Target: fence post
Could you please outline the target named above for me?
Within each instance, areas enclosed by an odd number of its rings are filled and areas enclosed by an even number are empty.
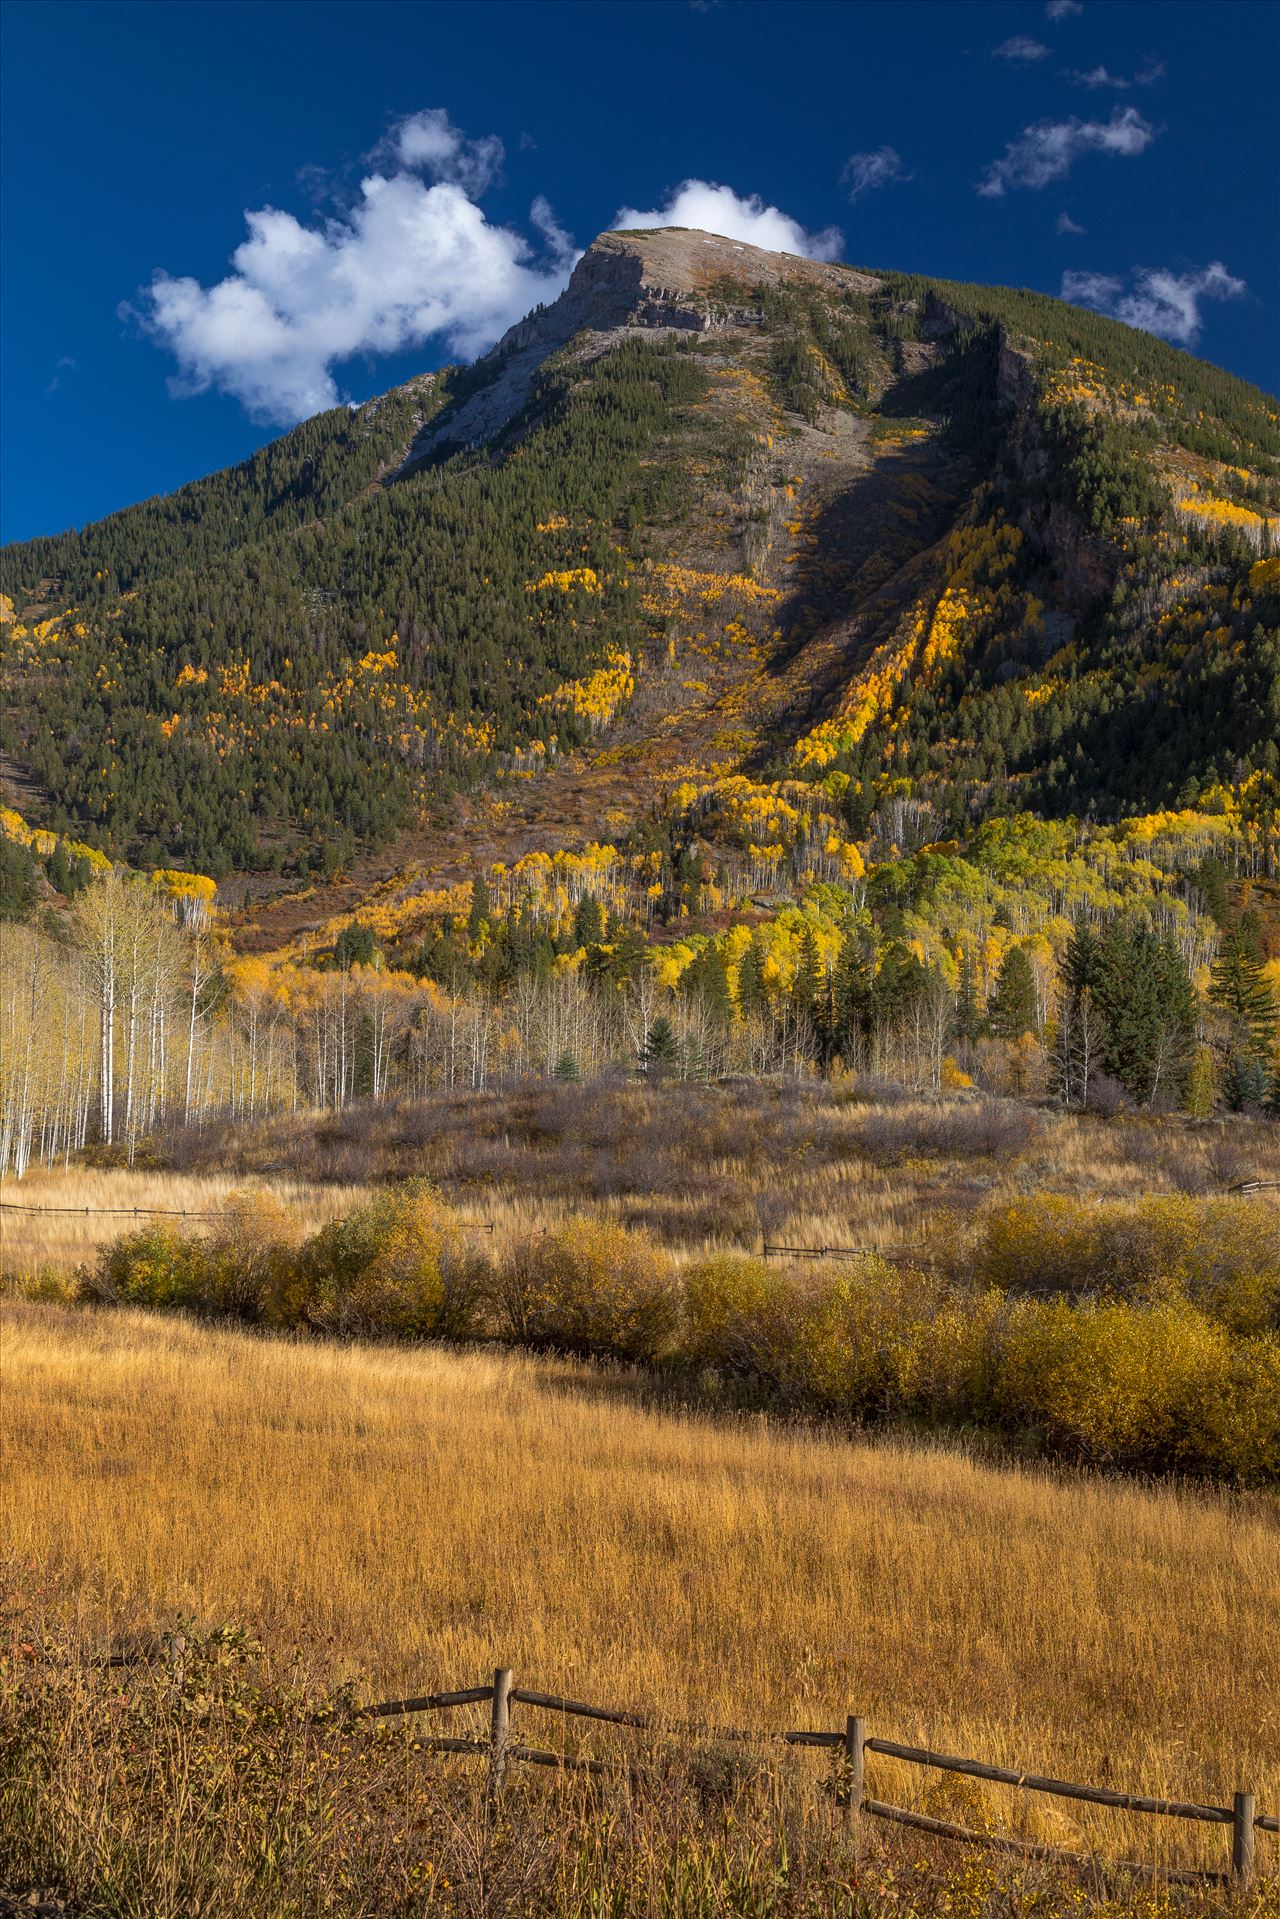
[[[187,1643],[185,1633],[176,1633],[168,1640],[165,1650],[165,1662],[168,1674],[169,1682],[175,1693],[181,1693],[185,1680]]]
[[[1247,1888],[1253,1876],[1254,1858],[1255,1795],[1249,1791],[1235,1791],[1233,1802],[1232,1873],[1241,1889]]]
[[[846,1810],[846,1816],[851,1817],[861,1810],[864,1785],[864,1744],[866,1736],[866,1721],[862,1716],[847,1716],[843,1747],[843,1777],[836,1801]]]
[[[510,1695],[513,1683],[513,1674],[511,1669],[495,1669],[492,1692],[490,1768],[488,1799],[491,1810],[495,1807],[501,1794],[507,1769],[510,1728]]]

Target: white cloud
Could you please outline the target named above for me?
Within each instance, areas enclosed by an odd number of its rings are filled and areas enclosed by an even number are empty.
[[[469,140],[452,122],[446,109],[426,109],[395,124],[385,145],[403,168],[425,171],[431,178],[456,184],[473,198],[492,184],[505,158],[502,139],[492,135]]]
[[[1069,70],[1066,77],[1078,84],[1092,89],[1105,88],[1125,90],[1131,83],[1122,77],[1112,75],[1105,66],[1101,65],[1087,71]]]
[[[843,246],[843,234],[833,227],[812,234],[780,209],[766,204],[759,195],[738,196],[731,188],[690,178],[670,195],[665,206],[648,212],[623,207],[612,222],[615,230],[667,227],[685,227],[716,234],[774,251],[784,251],[819,260],[836,259]]]
[[[1061,235],[1082,235],[1087,231],[1084,227],[1077,223],[1065,210],[1059,214],[1056,224],[1056,232]]]
[[[885,145],[877,149],[852,154],[841,172],[841,181],[847,190],[849,199],[854,202],[864,194],[896,182],[908,181],[912,176],[894,147]]]
[[[1083,10],[1080,0],[1047,0],[1045,11],[1046,16],[1050,21],[1057,23],[1074,14],[1078,14]]]
[[[1083,272],[1064,272],[1060,296],[1071,303],[1084,305],[1188,347],[1194,345],[1202,328],[1200,305],[1204,299],[1226,300],[1245,296],[1247,284],[1229,273],[1219,260],[1203,269],[1179,275],[1167,269],[1134,269],[1127,286],[1116,276]]]
[[[1086,152],[1098,152],[1115,156],[1132,157],[1142,153],[1155,136],[1155,129],[1133,107],[1117,108],[1108,122],[1083,121],[1076,117],[1061,122],[1043,121],[1026,128],[1020,138],[1008,145],[1004,156],[993,163],[976,191],[987,197],[1002,197],[1008,188],[1040,188],[1067,175],[1075,160]]]
[[[1017,63],[1034,63],[1048,56],[1050,49],[1042,43],[1026,35],[1018,35],[1005,40],[993,49],[993,57]]]
[[[216,388],[239,399],[258,420],[290,424],[339,401],[333,368],[355,354],[396,352],[441,335],[454,352],[470,357],[490,346],[515,319],[562,291],[576,254],[545,200],[536,200],[530,216],[543,244],[540,250],[513,228],[493,226],[468,194],[490,179],[501,158],[501,142],[466,140],[439,109],[402,120],[383,143],[381,165],[362,180],[358,200],[343,217],[310,226],[272,206],[245,213],[249,236],[232,255],[233,272],[213,286],[158,271],[144,294],[140,318],[151,333],[172,349],[182,373],[170,386],[181,394]]]
[[[1149,58],[1134,75],[1132,82],[1124,77],[1112,74],[1103,64],[1089,70],[1069,69],[1064,77],[1077,84],[1093,89],[1105,88],[1119,90],[1127,90],[1131,84],[1144,87],[1152,85],[1164,78],[1166,70],[1162,62]]]

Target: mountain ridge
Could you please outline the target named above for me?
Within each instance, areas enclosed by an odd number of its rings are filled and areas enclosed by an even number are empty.
[[[21,616],[5,625],[9,697],[0,748],[52,796],[49,819],[102,844],[246,874],[230,891],[270,892],[272,866],[323,878],[330,903],[393,877],[380,839],[450,884],[482,862],[486,838],[517,859],[522,812],[531,846],[557,831],[546,767],[595,766],[582,834],[612,810],[626,832],[689,780],[811,781],[815,806],[856,838],[895,782],[970,819],[1003,794],[1057,811],[1094,802],[1105,812],[1177,797],[1177,782],[1264,766],[1275,711],[1271,599],[1248,586],[1250,553],[1269,547],[1280,490],[1276,412],[1256,390],[1116,323],[1042,297],[774,255],[719,237],[671,229],[599,235],[555,304],[523,319],[475,366],[422,376],[359,408],[318,416],[238,468],[74,534],[5,550],[3,578]],[[1206,644],[1200,604],[1226,607],[1234,662]],[[1210,738],[1227,724],[1232,766],[1215,766]],[[1150,626],[1187,600],[1176,633]],[[333,854],[353,879],[334,888]]]

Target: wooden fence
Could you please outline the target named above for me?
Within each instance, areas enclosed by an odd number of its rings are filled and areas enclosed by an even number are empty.
[[[1230,1883],[1244,1890],[1255,1875],[1255,1832],[1280,1832],[1280,1818],[1258,1813],[1252,1791],[1236,1791],[1231,1808],[1155,1798],[1018,1771],[868,1735],[866,1718],[850,1714],[843,1730],[799,1730],[770,1735],[737,1728],[665,1720],[643,1713],[611,1709],[515,1686],[512,1670],[499,1667],[490,1684],[356,1707],[359,1717],[388,1717],[436,1711],[488,1702],[491,1714],[487,1737],[430,1737],[419,1742],[427,1750],[487,1756],[489,1803],[499,1800],[510,1764],[521,1762],[600,1775],[626,1772],[619,1764],[527,1745],[512,1737],[512,1707],[518,1705],[672,1737],[828,1749],[839,1757],[835,1800],[849,1818],[862,1815],[891,1821],[948,1840],[1003,1851],[1062,1866],[1195,1884]],[[865,1754],[878,1754],[921,1766],[1132,1813],[1163,1815],[1231,1828],[1230,1871],[1168,1869],[1134,1861],[1105,1861],[1090,1853],[1078,1853],[960,1826],[865,1795]]]

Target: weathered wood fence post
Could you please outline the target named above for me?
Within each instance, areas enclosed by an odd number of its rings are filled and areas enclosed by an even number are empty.
[[[489,1809],[495,1809],[501,1795],[507,1770],[510,1739],[510,1696],[513,1684],[513,1671],[500,1668],[494,1671],[491,1708],[490,1769],[488,1791]]]
[[[1247,1888],[1253,1876],[1254,1864],[1254,1840],[1255,1796],[1251,1791],[1235,1791],[1233,1801],[1232,1873],[1241,1889]]]
[[[187,1642],[185,1634],[179,1632],[171,1636],[165,1647],[165,1661],[170,1685],[176,1694],[180,1694],[185,1681],[187,1660]]]
[[[864,1747],[866,1736],[866,1720],[860,1716],[847,1716],[842,1752],[843,1758],[843,1776],[836,1800],[845,1810],[847,1817],[851,1818],[861,1810],[864,1788]]]

